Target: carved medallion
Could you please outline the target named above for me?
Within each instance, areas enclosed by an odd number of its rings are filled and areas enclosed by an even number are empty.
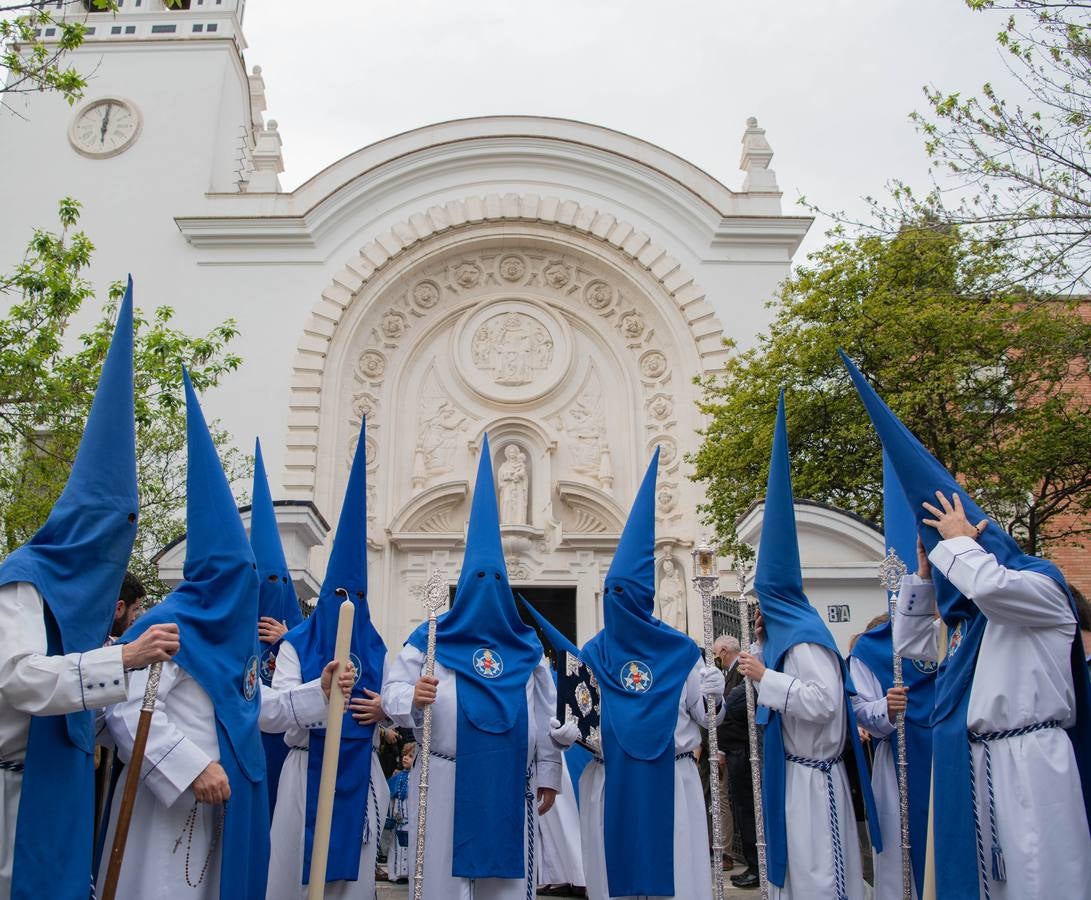
[[[379,380],[384,376],[386,367],[386,360],[381,352],[374,350],[366,350],[359,358],[357,365],[357,373],[363,380]]]
[[[429,310],[436,306],[440,297],[440,292],[438,287],[433,281],[422,281],[415,286],[412,291],[412,298],[415,305],[422,310]]]
[[[455,356],[459,375],[470,388],[488,399],[511,403],[520,403],[541,397],[557,386],[570,367],[572,342],[567,324],[544,305],[533,301],[501,300],[479,306],[467,311],[455,333]]]
[[[657,508],[661,514],[667,514],[673,511],[677,505],[677,497],[674,485],[667,483],[662,483],[657,486],[656,495]]]
[[[453,272],[454,278],[458,285],[466,290],[474,287],[479,283],[482,272],[481,268],[477,264],[470,262],[462,262],[455,267]]]
[[[397,310],[390,310],[383,317],[380,324],[380,328],[383,334],[387,339],[396,340],[403,336],[407,328],[407,321],[404,313]]]
[[[653,379],[659,378],[666,372],[667,366],[666,358],[663,353],[657,350],[653,350],[645,353],[640,359],[640,369],[642,373],[646,378]]]
[[[655,419],[659,421],[663,421],[669,417],[673,411],[673,403],[672,398],[668,395],[660,393],[653,396],[648,402],[647,408],[650,415]]]
[[[520,256],[510,255],[501,259],[498,266],[498,272],[503,279],[509,282],[516,282],[521,280],[526,274],[526,264]]]
[[[356,419],[374,418],[378,411],[378,399],[366,390],[358,393],[354,394],[352,402],[352,410]]]
[[[543,276],[547,284],[556,289],[560,289],[566,286],[571,279],[571,271],[570,267],[560,262],[552,262],[543,269]]]
[[[584,291],[585,300],[591,308],[602,313],[610,307],[614,299],[614,290],[605,281],[595,280],[588,283]]]
[[[642,316],[637,311],[631,311],[622,316],[619,323],[620,330],[625,338],[631,340],[639,338],[644,333],[645,327]]]

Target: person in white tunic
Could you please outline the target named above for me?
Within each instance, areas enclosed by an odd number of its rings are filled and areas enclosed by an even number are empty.
[[[388,802],[388,788],[374,747],[378,738],[376,724],[386,718],[378,700],[387,648],[372,623],[368,604],[367,543],[366,424],[362,422],[323,583],[313,615],[289,631],[281,643],[273,685],[284,688],[312,678],[335,652],[340,606],[347,600],[353,604],[354,614],[349,650],[359,675],[342,725],[333,811],[333,831],[327,856],[325,896],[329,900],[372,900],[375,893],[375,860]],[[309,885],[318,794],[325,743],[325,723],[313,729],[293,729],[284,737],[292,749],[283,769],[272,826],[268,898],[272,900],[296,900],[306,895]]]
[[[148,610],[118,641],[127,644],[164,620],[178,623],[181,645],[173,663],[162,675],[159,709],[148,739],[152,754],[144,760],[131,823],[130,841],[119,872],[118,897],[151,900],[188,894],[197,898],[263,900],[268,866],[268,798],[265,783],[265,762],[259,723],[262,719],[257,626],[258,584],[255,559],[188,373],[182,370],[187,412],[187,527],[183,580],[161,603]],[[129,701],[108,712],[107,722],[123,760],[131,751],[140,686],[134,678]],[[286,727],[284,715],[271,716],[275,705],[270,701],[264,718]],[[118,795],[110,818],[114,828],[122,798]],[[107,860],[100,863],[99,879],[106,878]]]
[[[712,900],[712,880],[704,793],[693,753],[702,745],[699,725],[707,726],[705,699],[710,694],[722,700],[725,676],[717,669],[704,663],[694,640],[655,617],[655,485],[660,456],[657,449],[644,475],[604,583],[604,628],[580,650],[580,659],[594,673],[600,692],[601,756],[587,765],[580,781],[581,829],[588,894],[593,898],[679,897],[689,900]],[[560,730],[575,730],[571,721]]]
[[[130,279],[82,438],[68,481],[44,524],[29,541],[0,563],[0,844],[0,898],[86,898],[91,882],[94,780],[94,720],[92,711],[125,697],[129,669],[168,659],[178,648],[178,628],[163,623],[129,646],[104,647],[135,536],[139,499],[137,495],[132,357],[132,283]]]
[[[921,546],[917,574],[904,578],[893,625],[895,649],[905,657],[943,662],[937,675],[933,733],[935,759],[933,839],[937,898],[1013,898],[1087,896],[1091,875],[1091,847],[1087,811],[1091,782],[1091,692],[1071,596],[1061,572],[1048,561],[1024,554],[1004,530],[988,520],[965,491],[886,406],[851,362],[842,356],[916,517]],[[935,614],[938,610],[948,634],[942,648],[937,645]]]
[[[786,900],[808,900],[820,897],[835,900],[863,900],[865,892],[860,853],[846,767],[853,764],[866,776],[860,780],[874,848],[882,849],[872,795],[849,696],[852,687],[832,634],[804,595],[794,513],[783,394],[779,398],[754,584],[759,601],[758,652],[740,654],[739,670],[758,685],[759,721],[765,724],[763,748],[763,793],[770,897]]]
[[[523,900],[534,893],[536,882],[536,815],[548,812],[561,785],[561,756],[549,736],[549,722],[556,704],[555,689],[541,645],[531,628],[521,622],[508,581],[500,535],[489,442],[485,436],[472,503],[465,555],[452,609],[439,617],[437,628],[435,678],[424,678],[427,624],[413,633],[389,669],[382,691],[382,706],[397,725],[414,728],[419,750],[409,781],[410,842],[416,844],[423,707],[433,706],[423,894],[426,900]],[[410,895],[416,878],[410,877]]]
[[[887,837],[883,852],[874,854],[875,894],[878,900],[900,900],[904,895],[900,803],[898,786],[896,718],[905,711],[907,808],[909,859],[908,875],[913,896],[919,896],[918,885],[924,885],[932,754],[931,716],[935,705],[935,663],[918,660],[902,660],[903,687],[895,687],[892,629],[887,615],[855,639],[848,663],[857,692],[851,700],[859,725],[873,737],[874,755],[871,781],[882,832]],[[884,454],[884,492],[883,515],[885,545],[889,548],[885,565],[911,564],[917,555],[916,520],[889,461]]]

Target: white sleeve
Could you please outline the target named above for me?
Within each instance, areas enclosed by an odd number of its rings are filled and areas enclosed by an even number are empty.
[[[796,644],[786,653],[785,661],[791,660],[792,666],[798,673],[794,676],[767,668],[758,686],[758,702],[784,715],[811,722],[824,723],[832,721],[839,711],[843,698],[843,686],[840,667],[832,652],[826,648],[809,643]]]
[[[528,710],[536,744],[536,779],[539,787],[552,789],[559,792],[562,788],[562,771],[563,759],[560,751],[549,736],[550,720],[556,716],[556,689],[547,661],[544,656],[532,673],[532,707]]]
[[[26,714],[44,716],[61,715],[101,707],[124,700],[127,695],[127,678],[122,661],[122,645],[117,645],[64,655],[48,655],[43,603],[40,595],[32,583],[19,582],[0,586],[0,690],[9,706]]]
[[[857,692],[852,697],[852,705],[858,724],[874,736],[885,737],[895,730],[895,726],[888,718],[886,697],[877,678],[867,665],[855,657],[850,657],[849,663],[850,671]]]
[[[423,721],[421,711],[413,706],[413,696],[416,683],[424,672],[425,655],[411,644],[406,644],[401,650],[386,674],[381,692],[382,707],[393,723],[399,727],[412,728],[419,728]]]
[[[702,728],[708,729],[708,720],[706,698],[701,689],[701,671],[704,665],[703,660],[699,659],[688,675],[683,689],[685,696],[685,707],[688,715]],[[715,726],[721,724],[726,714],[726,704],[719,697],[715,721]]]
[[[929,555],[930,562],[963,594],[974,602],[991,621],[1023,627],[1066,626],[1076,624],[1066,593],[1051,577],[1038,572],[1008,569],[970,537],[961,536],[938,543]]]
[[[156,705],[148,735],[142,767],[142,780],[164,806],[169,807],[182,795],[213,760],[169,720],[163,707],[163,700],[180,680],[191,677],[175,663],[168,661],[162,667]],[[123,761],[128,762],[133,748],[147,679],[147,670],[132,673],[129,699],[110,707],[106,714],[107,724]]]
[[[894,650],[904,658],[934,662],[938,662],[938,651],[935,613],[937,609],[933,581],[923,580],[915,574],[907,574],[902,581],[892,622],[892,637]]]
[[[271,687],[261,684],[261,709],[259,723],[261,730],[268,733],[283,733],[290,728],[309,729],[326,727],[328,703],[318,678],[304,684],[297,652],[291,644],[284,642],[279,648]]]

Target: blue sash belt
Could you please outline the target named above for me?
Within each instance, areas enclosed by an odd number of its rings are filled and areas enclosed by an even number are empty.
[[[831,830],[837,900],[847,900],[844,858],[840,835],[835,788],[832,773],[833,766],[842,762],[842,755],[825,759],[817,759],[802,757],[786,753],[785,757],[787,761],[796,763],[822,772],[826,777],[829,822]]]
[[[986,783],[991,843],[991,871],[992,881],[1006,882],[1006,867],[998,835],[992,774],[990,742],[1017,737],[1048,729],[1062,727],[1059,720],[1047,720],[1013,729],[988,732],[969,731],[970,751],[970,784],[974,811],[975,829],[979,868],[986,899],[990,899],[989,872],[985,865],[984,848],[977,806],[977,796],[972,744],[981,744],[984,750]]]

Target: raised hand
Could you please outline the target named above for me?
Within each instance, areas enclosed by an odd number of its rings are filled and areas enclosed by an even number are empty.
[[[146,631],[133,641],[122,646],[122,665],[127,669],[141,669],[153,663],[166,661],[170,659],[178,652],[180,645],[179,629],[176,623],[164,623],[150,626]]]
[[[924,524],[934,527],[945,540],[960,536],[966,536],[976,540],[988,525],[988,519],[982,519],[976,526],[969,523],[958,494],[954,493],[950,502],[940,490],[935,493],[942,510],[927,502],[922,503],[923,508],[936,518],[922,520]]]

